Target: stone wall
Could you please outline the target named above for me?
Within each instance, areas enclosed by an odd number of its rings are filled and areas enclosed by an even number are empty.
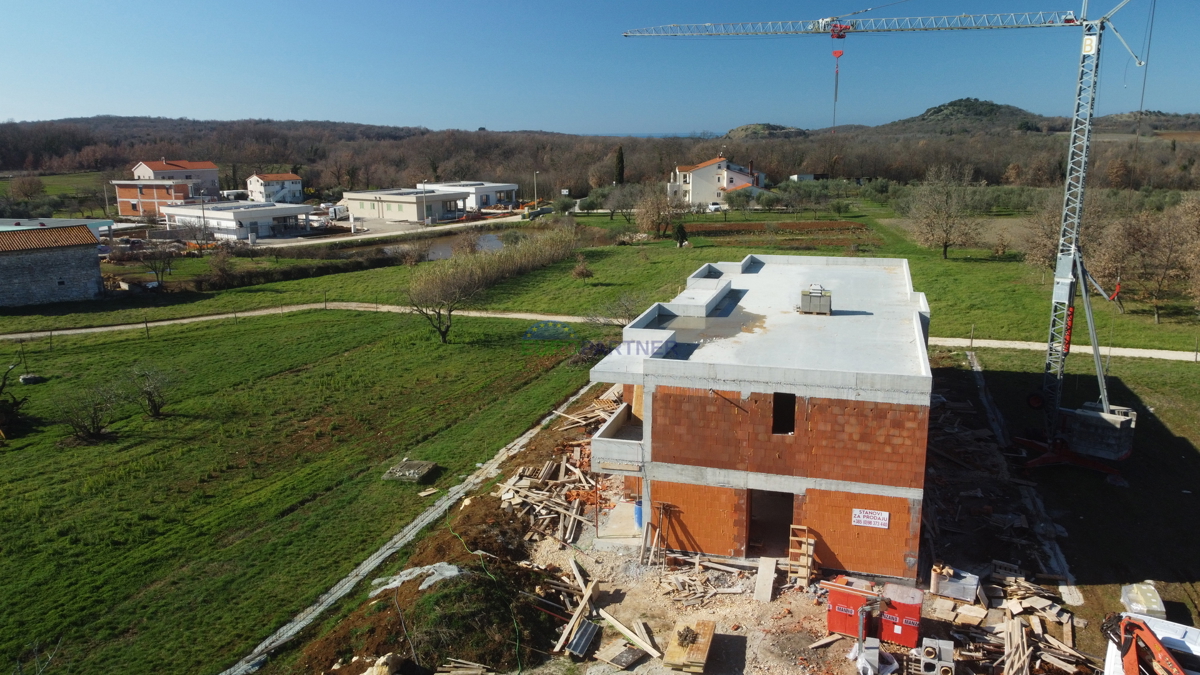
[[[102,282],[97,251],[94,245],[11,252],[0,252],[0,305],[8,307],[94,299],[102,290]]]

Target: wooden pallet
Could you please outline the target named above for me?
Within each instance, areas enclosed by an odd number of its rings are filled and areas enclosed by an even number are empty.
[[[699,620],[690,625],[684,621],[678,621],[670,634],[666,637],[669,642],[663,655],[663,664],[673,670],[691,673],[703,673],[715,632],[715,622],[707,620]],[[677,635],[686,625],[698,634],[697,641],[690,645],[679,645]]]
[[[791,582],[796,579],[801,579],[806,586],[816,573],[815,552],[815,539],[810,535],[807,526],[797,525],[791,525],[789,555],[787,563],[788,581]]]

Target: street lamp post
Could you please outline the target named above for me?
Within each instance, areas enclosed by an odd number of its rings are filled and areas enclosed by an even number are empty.
[[[429,224],[426,219],[424,199],[424,193],[427,180],[423,179],[421,183],[421,190],[418,195],[420,204],[420,211],[419,216],[422,224],[426,226]]]
[[[535,170],[534,177],[534,209],[536,210],[538,207],[537,184],[537,177],[540,172]]]

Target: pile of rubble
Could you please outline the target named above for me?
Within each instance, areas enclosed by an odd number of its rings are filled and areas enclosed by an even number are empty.
[[[548,461],[540,468],[522,467],[492,494],[501,499],[501,507],[506,513],[529,519],[529,529],[525,537],[525,541],[538,541],[546,536],[570,545],[578,535],[579,525],[589,523],[584,517],[585,504],[605,508],[599,483],[564,458],[561,462]]]
[[[996,672],[1001,669],[1008,675],[1028,675],[1035,670],[1042,673],[1047,666],[1068,673],[1088,673],[1102,670],[1103,666],[1097,659],[1075,649],[1074,641],[1075,629],[1087,627],[1087,621],[1074,615],[1064,607],[1058,591],[1028,580],[1025,572],[1013,565],[995,560],[985,583],[978,577],[940,565],[934,567],[932,592],[942,596],[932,603],[932,617],[954,624],[951,634],[963,645],[958,654],[959,660],[982,672]],[[1040,575],[1034,579],[1055,583],[1061,579]],[[1061,637],[1051,634],[1052,626]]]

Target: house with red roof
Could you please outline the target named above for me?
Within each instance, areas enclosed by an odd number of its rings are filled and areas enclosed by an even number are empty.
[[[157,161],[140,162],[132,168],[133,180],[111,180],[115,188],[119,215],[132,218],[151,217],[160,218],[160,206],[191,204],[215,199],[219,192],[218,167],[213,162],[169,161],[164,159]]]
[[[750,190],[753,195],[765,189],[767,178],[766,174],[754,170],[752,162],[746,167],[736,164],[722,155],[696,165],[688,166],[677,166],[670,176],[667,187],[668,195],[694,205],[724,203],[726,194],[734,191]]]

